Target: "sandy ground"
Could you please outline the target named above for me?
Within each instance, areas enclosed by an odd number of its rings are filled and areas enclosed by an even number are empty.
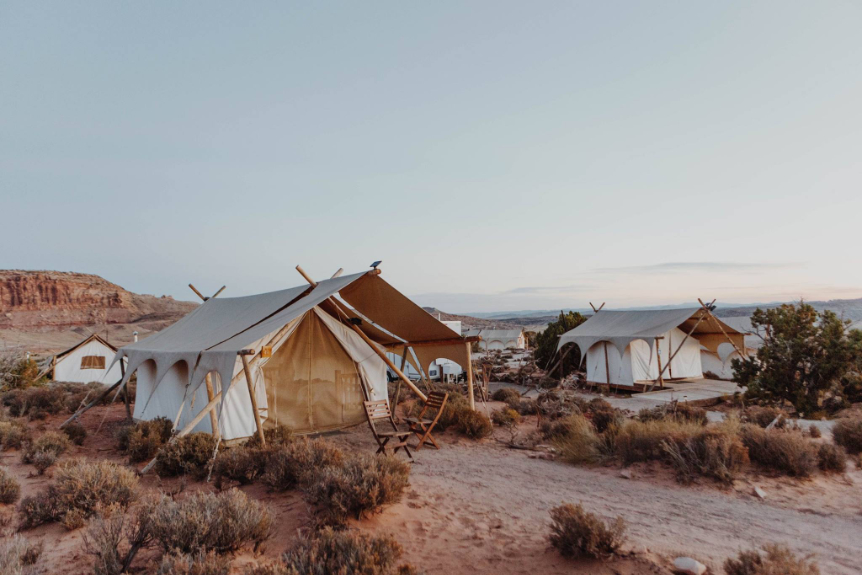
[[[824,574],[859,573],[859,559],[862,555],[862,473],[853,466],[845,476],[817,478],[806,482],[749,475],[724,491],[709,483],[687,487],[676,484],[668,471],[660,466],[632,467],[632,479],[621,477],[619,468],[583,468],[538,458],[536,452],[511,449],[492,438],[477,443],[449,434],[439,435],[443,449],[418,451],[411,475],[411,486],[403,500],[355,526],[372,533],[392,533],[405,548],[405,559],[428,573],[494,573],[505,575],[528,573],[588,573],[605,574],[668,573],[669,560],[683,553],[697,558],[720,573],[721,562],[741,549],[770,542],[784,542],[799,554],[815,553]],[[586,508],[607,517],[621,515],[629,525],[629,538],[622,557],[604,563],[564,560],[548,545],[549,509],[565,501],[582,503]],[[277,557],[309,523],[309,511],[298,493],[270,494],[261,486],[245,487],[246,493],[267,503],[275,515],[276,531],[260,558],[246,551],[234,559],[234,571],[238,573],[250,562]],[[93,572],[82,544],[82,530],[69,532],[59,525],[48,525],[23,533],[46,544],[41,563],[47,573],[80,574]],[[71,455],[124,461],[113,449],[113,431],[124,416],[122,406],[94,408],[82,418],[90,433],[84,445],[74,449]],[[51,478],[32,476],[33,467],[21,464],[19,453],[3,452],[0,461],[21,481],[23,496],[41,489]],[[334,441],[350,449],[371,450],[373,441],[365,425],[328,436]],[[179,490],[181,480],[161,481],[151,474],[142,481],[146,489]],[[134,565],[138,572],[150,572],[159,553],[152,551],[140,554]],[[65,417],[57,417],[32,425],[50,430]],[[754,483],[766,490],[767,500],[759,500],[751,494]],[[214,489],[211,485],[189,481],[185,490]],[[527,417],[521,431],[528,432],[536,421]],[[11,506],[1,506],[0,515],[11,516]],[[500,440],[509,434],[497,431]]]

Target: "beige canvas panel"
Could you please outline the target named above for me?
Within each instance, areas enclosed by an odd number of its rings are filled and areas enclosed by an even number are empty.
[[[340,290],[339,295],[355,309],[388,331],[408,341],[425,341],[457,337],[450,328],[440,322],[377,275],[367,275]]]
[[[316,314],[307,312],[291,336],[274,354],[264,367],[269,415],[267,421],[269,425],[282,424],[299,433],[318,431],[348,426],[363,422],[365,417],[362,408],[363,397],[360,376],[355,364],[332,333]]]

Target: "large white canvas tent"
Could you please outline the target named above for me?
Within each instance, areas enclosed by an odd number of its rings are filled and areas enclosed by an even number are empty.
[[[557,350],[570,343],[576,344],[586,364],[588,382],[630,387],[673,379],[704,377],[701,359],[701,347],[717,354],[722,343],[729,343],[732,350],[743,349],[743,335],[718,319],[705,307],[688,309],[633,311],[599,310],[584,323],[561,336]]]
[[[246,438],[256,433],[258,416],[263,426],[282,424],[301,434],[347,427],[365,421],[362,401],[388,399],[386,365],[400,373],[385,355],[386,351],[407,355],[408,347],[424,365],[440,356],[469,366],[469,341],[460,337],[389,285],[375,270],[270,293],[234,298],[211,298],[171,327],[148,338],[120,349],[116,358],[129,358],[126,379],[137,372],[135,419],[170,418],[181,431],[212,431],[215,420],[222,439]],[[421,394],[408,379],[406,383]]]
[[[483,350],[526,349],[526,339],[522,329],[475,329],[469,330],[464,335],[471,336],[480,336],[479,348]]]
[[[51,362],[52,380],[59,382],[72,382],[76,383],[105,382],[113,383],[121,379],[121,365],[117,363],[111,364],[111,360],[117,354],[117,349],[98,335],[94,334],[89,336],[71,348],[54,356]]]

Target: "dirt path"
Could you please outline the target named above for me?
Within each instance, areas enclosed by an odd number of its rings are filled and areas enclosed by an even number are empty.
[[[851,479],[825,479],[827,487],[814,482],[788,484],[783,480],[764,480],[773,501],[761,501],[741,491],[722,491],[710,485],[682,487],[661,471],[633,479],[621,478],[617,469],[590,469],[529,457],[529,452],[512,450],[486,440],[480,446],[447,435],[444,450],[419,452],[411,477],[412,495],[374,520],[368,527],[392,530],[404,544],[407,556],[430,573],[460,573],[493,571],[500,574],[538,573],[572,573],[572,563],[560,559],[547,545],[548,511],[562,501],[581,502],[587,509],[608,517],[622,515],[629,525],[629,549],[672,557],[684,554],[696,557],[720,573],[723,560],[742,549],[770,542],[784,543],[799,554],[815,553],[824,574],[859,574],[859,558],[862,554],[862,522],[860,490]],[[832,510],[820,505],[823,498],[837,504]]]

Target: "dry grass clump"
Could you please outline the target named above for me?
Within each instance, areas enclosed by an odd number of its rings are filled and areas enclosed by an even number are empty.
[[[612,407],[609,402],[601,398],[594,398],[589,402],[584,411],[591,420],[593,425],[599,433],[605,432],[608,428],[621,426],[625,418],[621,411]]]
[[[172,436],[173,424],[170,420],[164,417],[159,417],[149,421],[143,421],[120,428],[116,435],[119,450],[127,454],[130,462],[139,462],[151,459],[158,451]]]
[[[65,409],[65,395],[62,391],[45,386],[36,386],[23,389],[14,389],[2,395],[2,402],[9,410],[10,415],[14,417],[27,417],[31,420],[45,419],[50,414],[57,414]]]
[[[80,423],[73,421],[63,427],[62,431],[70,441],[76,445],[82,445],[87,435],[87,431]]]
[[[266,459],[268,452],[262,449],[239,446],[218,452],[213,468],[217,487],[221,488],[225,480],[235,481],[242,485],[248,485],[260,478],[266,469]]]
[[[112,504],[124,509],[137,497],[138,477],[130,470],[106,461],[90,463],[80,460],[73,460],[60,465],[55,474],[54,482],[35,496],[25,498],[21,503],[19,509],[23,517],[22,528],[29,528],[55,521],[62,521],[66,527],[71,529],[81,526],[83,520],[94,515],[99,508]]]
[[[724,570],[727,575],[819,575],[820,572],[816,564],[810,557],[798,558],[785,546],[776,544],[769,544],[762,547],[766,555],[762,554],[757,550],[741,551],[736,559],[728,558],[724,564]]]
[[[847,462],[846,464],[847,454],[843,447],[829,443],[823,443],[818,446],[817,456],[818,458],[818,466],[821,471],[828,472],[842,473],[846,470]]]
[[[754,425],[749,424],[742,426],[741,437],[743,443],[748,449],[750,460],[761,467],[794,477],[809,477],[818,466],[818,450],[816,444],[807,438],[800,431],[777,429],[766,430]]]
[[[267,448],[277,447],[289,443],[295,439],[292,431],[286,426],[281,424],[264,429],[264,436]],[[245,442],[244,446],[248,448],[261,448],[260,440],[257,434],[255,434]]]
[[[590,421],[580,414],[575,414],[556,423],[552,431],[555,435],[552,441],[554,446],[558,449],[561,459],[573,464],[589,464],[598,462],[601,457],[599,437]]]
[[[167,443],[158,454],[155,466],[155,472],[161,476],[175,476],[188,474],[198,477],[204,477],[208,469],[208,463],[215,453],[216,439],[209,433],[199,432],[180,437],[172,442]]]
[[[787,414],[783,409],[771,406],[763,406],[753,405],[744,409],[741,415],[741,420],[745,423],[751,423],[763,428],[769,425],[780,416],[786,418]],[[783,420],[781,420],[775,426],[783,426]]]
[[[165,497],[151,511],[151,528],[153,537],[165,551],[175,550],[185,553],[213,551],[220,553],[236,551],[248,543],[253,543],[255,548],[270,536],[272,525],[272,516],[263,505],[234,488],[217,494],[209,492],[197,492],[178,502]]]
[[[402,554],[402,547],[389,535],[373,536],[345,530],[335,531],[330,528],[325,528],[303,539],[283,555],[280,563],[252,570],[249,575],[311,575],[334,574],[379,575],[400,575],[416,572],[406,565],[396,567],[397,561]]]
[[[309,502],[318,506],[319,517],[327,524],[342,525],[351,517],[359,519],[377,510],[383,505],[397,502],[408,485],[409,465],[392,455],[379,456],[367,454],[356,454],[339,465],[323,467],[316,472],[313,479],[303,488]]]
[[[174,551],[163,556],[157,575],[228,575],[230,568],[230,558],[219,555],[212,551],[207,553],[199,552],[193,555],[186,554]]]
[[[616,453],[625,465],[637,462],[666,459],[665,443],[681,443],[699,433],[704,428],[698,424],[683,422],[673,419],[663,419],[643,422],[636,420],[627,421],[619,430],[616,436]]]
[[[511,402],[520,402],[521,397],[520,393],[516,390],[512,388],[508,388],[504,387],[498,389],[492,394],[491,399],[495,401],[499,401],[508,403]]]
[[[33,464],[37,469],[40,475],[55,462],[57,458],[71,446],[71,443],[65,434],[54,432],[48,432],[26,445],[22,458],[22,462],[29,464]]]
[[[702,429],[690,437],[676,436],[664,442],[663,446],[669,462],[675,469],[678,481],[682,483],[690,483],[700,476],[704,476],[725,484],[730,484],[744,464],[748,463],[748,452],[737,434],[736,423],[729,423]]]
[[[341,466],[345,458],[344,454],[339,448],[323,439],[303,439],[293,441],[268,453],[265,459],[265,470],[262,475],[263,482],[273,491],[284,491],[308,484],[324,468]]]
[[[486,437],[491,434],[493,430],[490,419],[485,415],[477,411],[473,411],[469,409],[465,409],[458,414],[456,429],[462,434],[472,439],[480,439]]]
[[[138,506],[130,517],[125,515],[121,506],[111,505],[100,509],[90,521],[83,539],[86,552],[95,558],[93,568],[95,575],[120,575],[127,572],[135,556],[140,549],[149,545],[152,541],[152,512],[159,500],[151,497]],[[125,543],[125,551],[121,551]]]
[[[695,423],[705,426],[708,422],[706,410],[698,407],[692,406],[687,403],[673,403],[665,406],[660,406],[652,409],[646,408],[640,410],[638,414],[638,420],[643,421],[674,419],[683,422]]]
[[[843,418],[837,420],[832,430],[833,438],[836,443],[846,449],[846,451],[854,455],[862,453],[862,418]]]
[[[20,495],[20,485],[8,472],[5,468],[0,468],[0,504],[11,504],[17,501]]]
[[[621,546],[624,541],[625,523],[621,517],[617,517],[614,521],[607,523],[598,516],[583,509],[582,505],[564,504],[551,510],[552,522],[550,540],[551,544],[560,551],[561,555],[577,558],[606,558],[615,553]]]
[[[539,428],[542,437],[548,440],[552,440],[564,438],[571,430],[571,424],[568,419],[555,419],[557,420],[543,419]]]
[[[17,449],[31,440],[31,433],[28,427],[17,421],[0,421],[0,447],[2,450]]]
[[[18,533],[0,540],[0,574],[7,575],[28,575],[41,572],[33,567],[41,555],[43,548],[42,542],[32,543]]]
[[[493,411],[491,415],[491,419],[495,425],[509,427],[514,426],[521,422],[521,416],[517,410],[507,407]]]

